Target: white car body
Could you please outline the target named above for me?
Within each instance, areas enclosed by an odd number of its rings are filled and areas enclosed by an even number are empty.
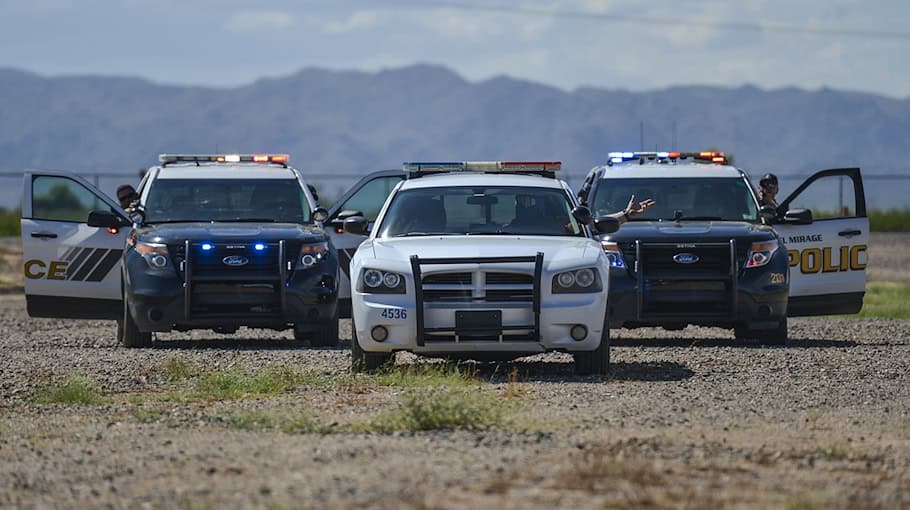
[[[600,244],[584,226],[584,236],[502,235],[455,235],[381,238],[376,236],[397,193],[410,189],[465,186],[544,187],[564,190],[571,205],[576,205],[574,194],[564,182],[553,178],[523,175],[503,175],[460,172],[456,174],[430,175],[404,181],[389,196],[368,239],[358,248],[351,262],[352,314],[360,347],[367,352],[408,351],[421,354],[477,353],[488,352],[530,354],[555,350],[571,352],[596,350],[600,344],[604,327],[609,274],[609,263]],[[464,311],[500,311],[503,330],[497,339],[464,339],[456,334],[456,314]],[[559,272],[595,267],[602,292],[553,293],[553,280]],[[537,253],[542,254],[539,280],[539,317],[535,320],[535,302],[499,302],[486,296],[488,291],[533,287]],[[405,292],[400,294],[367,292],[362,282],[364,271],[369,269],[393,272],[404,276]],[[433,301],[418,303],[418,294],[448,289],[470,290],[472,302],[451,302]],[[484,275],[489,273],[507,273],[531,277],[531,283],[486,284]],[[450,273],[471,273],[471,283],[425,283],[426,278]],[[370,334],[376,326],[383,326],[389,333],[384,341],[375,341]],[[574,340],[569,332],[577,325],[585,326],[588,334],[581,340]],[[527,261],[490,262],[490,258],[523,258]],[[533,327],[512,330],[508,327],[532,326],[536,323],[540,329],[536,339]],[[415,267],[421,275],[420,290],[415,278]]]

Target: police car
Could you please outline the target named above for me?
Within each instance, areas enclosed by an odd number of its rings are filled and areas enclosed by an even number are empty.
[[[328,215],[317,203],[301,172],[288,165],[288,155],[160,155],[160,165],[149,169],[138,189],[140,199],[131,217],[119,205],[80,177],[64,172],[26,171],[22,221],[27,309],[32,317],[88,318],[118,320],[118,338],[125,347],[149,346],[154,332],[212,329],[220,333],[232,333],[242,326],[280,330],[293,328],[295,337],[315,345],[336,345],[338,336],[337,305],[338,266],[336,253],[320,224]]]
[[[632,218],[619,232],[600,237],[612,263],[609,308],[611,327],[661,326],[668,329],[681,329],[688,324],[733,328],[737,338],[755,338],[767,344],[784,344],[787,339],[788,316],[848,314],[861,310],[865,286],[866,246],[869,231],[860,169],[853,168],[825,170],[812,175],[776,208],[760,206],[746,173],[730,165],[722,152],[618,152],[610,153],[608,163],[590,170],[581,193],[595,214],[623,209],[630,195],[657,201],[643,216]]]
[[[388,362],[397,350],[425,355],[463,357],[485,360],[504,359],[550,351],[572,352],[577,373],[605,373],[609,364],[609,337],[605,314],[609,267],[607,257],[588,225],[605,234],[618,229],[618,220],[607,217],[592,220],[589,209],[578,206],[568,184],[555,178],[560,162],[434,162],[403,164],[406,179],[395,186],[373,225],[363,216],[347,217],[343,227],[352,234],[370,234],[354,255],[350,266],[353,325],[352,357],[354,370],[373,370]]]

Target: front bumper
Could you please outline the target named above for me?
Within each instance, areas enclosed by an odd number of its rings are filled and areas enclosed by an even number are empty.
[[[312,268],[289,272],[283,281],[264,282],[250,281],[213,281],[197,282],[180,277],[176,271],[159,272],[150,269],[142,257],[129,255],[125,258],[124,291],[130,312],[139,330],[146,332],[164,332],[177,330],[248,327],[286,329],[295,325],[307,325],[336,318],[337,308],[337,263],[330,259]]]

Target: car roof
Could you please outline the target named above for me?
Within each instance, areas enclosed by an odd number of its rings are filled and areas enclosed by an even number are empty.
[[[743,176],[741,171],[733,166],[713,164],[658,164],[654,163],[638,164],[633,163],[605,167],[601,175],[602,179],[625,178],[716,178],[731,178]]]
[[[296,179],[296,174],[292,169],[283,165],[267,164],[226,164],[222,163],[202,164],[198,166],[194,163],[186,164],[169,164],[160,168],[156,179]]]
[[[563,188],[562,181],[552,178],[532,175],[512,174],[504,173],[500,174],[473,172],[468,171],[464,172],[458,172],[430,174],[406,180],[402,185],[401,190],[427,188],[432,188],[452,186],[468,186],[477,185],[501,187],[517,186],[559,189]]]

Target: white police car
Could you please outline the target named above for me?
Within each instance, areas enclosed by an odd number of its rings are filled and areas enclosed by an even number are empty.
[[[572,352],[578,374],[604,373],[609,365],[609,338],[605,310],[610,264],[599,242],[594,239],[588,224],[604,234],[618,229],[618,220],[608,217],[592,219],[589,209],[578,206],[567,183],[554,178],[559,162],[459,162],[451,163],[404,163],[407,178],[393,189],[366,240],[355,253],[350,268],[354,338],[352,342],[353,370],[373,370],[388,362],[396,351],[484,360],[507,359],[549,351]],[[363,216],[345,219],[344,228],[355,235],[367,232],[369,223]]]

